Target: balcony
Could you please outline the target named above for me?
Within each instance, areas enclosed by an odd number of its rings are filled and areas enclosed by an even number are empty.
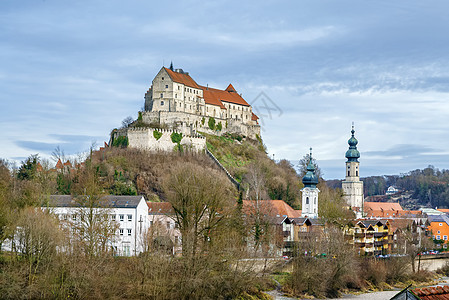
[[[385,232],[374,232],[374,237],[377,238],[383,237],[387,235],[389,233]]]
[[[375,247],[382,247],[384,244],[384,242],[382,241],[375,241],[374,244]]]

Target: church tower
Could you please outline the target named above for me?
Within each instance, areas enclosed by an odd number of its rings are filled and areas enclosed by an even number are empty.
[[[354,136],[355,131],[353,124],[351,132],[353,136],[348,140],[349,148],[345,155],[347,159],[346,164],[346,175],[345,179],[342,183],[343,192],[344,192],[346,201],[351,208],[355,211],[357,216],[361,217],[363,210],[363,204],[364,200],[363,193],[363,183],[359,177],[359,163],[360,153],[357,149],[358,140]]]
[[[312,148],[310,148],[310,152],[309,161],[307,167],[307,171],[305,175],[302,180],[304,187],[301,191],[302,193],[302,217],[317,218],[318,216],[318,196],[319,190],[316,186],[318,183],[318,179],[315,173],[315,168],[312,159]]]

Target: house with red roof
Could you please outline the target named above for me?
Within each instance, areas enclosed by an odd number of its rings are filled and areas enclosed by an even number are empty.
[[[180,131],[189,136],[193,132],[200,131],[215,134],[224,132],[235,133],[255,139],[256,135],[260,135],[260,127],[258,123],[259,118],[255,115],[251,106],[237,91],[231,83],[224,90],[198,84],[189,74],[181,69],[175,69],[171,66],[170,68],[162,67],[153,80],[151,86],[145,94],[145,111],[141,113],[143,121],[148,124],[163,124],[171,129]]]

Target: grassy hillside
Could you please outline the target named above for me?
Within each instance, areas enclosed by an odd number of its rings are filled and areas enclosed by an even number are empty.
[[[216,136],[204,134],[207,139],[207,147],[222,164],[242,186],[245,191],[245,197],[248,198],[254,197],[255,187],[255,179],[263,183],[261,191],[258,191],[262,198],[267,199],[280,199],[285,201],[292,206],[298,208],[300,204],[299,198],[302,185],[298,176],[292,165],[287,160],[282,160],[277,163],[267,156],[266,149],[261,140],[255,140],[243,139],[239,136],[235,135],[230,135]]]

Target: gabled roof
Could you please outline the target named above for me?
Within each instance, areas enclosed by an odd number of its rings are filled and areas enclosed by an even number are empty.
[[[273,217],[280,217],[297,218],[301,218],[301,211],[295,210],[282,200],[258,200],[258,204],[255,200],[243,200],[243,212],[246,214],[252,214],[256,212],[258,207],[259,212],[265,215]]]
[[[372,211],[377,211],[381,210],[386,211],[386,210],[395,211],[401,211],[403,210],[400,204],[399,203],[381,202],[364,202],[364,210],[367,211],[374,210]]]
[[[229,84],[227,88],[225,90],[229,92],[236,92],[235,88],[231,85],[233,84]]]
[[[180,73],[176,72],[164,67],[163,69],[167,72],[171,79],[175,82],[183,84],[186,86],[187,86],[199,89],[200,88],[196,82],[186,73]]]
[[[148,207],[148,214],[151,215],[170,215],[174,214],[174,211],[172,206],[171,203],[167,202],[146,202]]]
[[[428,217],[428,221],[431,223],[437,222],[440,223],[446,223],[449,227],[449,217],[446,215],[429,215]]]
[[[210,89],[206,87],[200,86],[200,87],[203,91],[203,97],[205,101],[206,105],[207,104],[218,106],[223,109],[227,109],[219,99],[218,97],[218,93],[213,92],[213,89]]]
[[[55,168],[58,169],[62,169],[63,168],[63,164],[59,158],[58,161],[56,164]]]
[[[206,96],[204,95],[205,91],[207,92],[215,98],[222,102],[226,102],[246,106],[250,106],[236,91],[232,92],[230,91],[217,89],[209,87],[200,86],[200,87],[203,91],[203,95],[206,102],[207,103],[208,103],[206,100]]]
[[[260,118],[258,116],[253,113],[252,112],[252,117],[250,118],[254,121],[256,121]]]
[[[105,195],[100,198],[98,207],[107,208],[136,208],[142,199],[144,200],[142,196],[123,196],[109,195]],[[83,207],[82,202],[80,199],[75,198],[71,195],[51,195],[48,204],[49,207]]]

